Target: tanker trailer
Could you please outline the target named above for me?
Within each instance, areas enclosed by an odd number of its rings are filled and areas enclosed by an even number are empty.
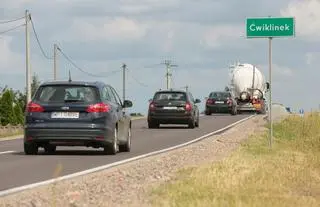
[[[266,113],[265,96],[264,98],[265,93],[266,85],[264,76],[258,68],[251,64],[243,64],[237,63],[236,65],[231,67],[230,76],[230,91],[234,96],[237,103],[237,112],[245,111],[249,111],[254,112],[265,114]]]

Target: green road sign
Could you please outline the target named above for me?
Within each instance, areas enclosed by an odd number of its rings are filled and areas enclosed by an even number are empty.
[[[268,17],[264,18],[247,18],[246,21],[246,32],[247,38],[252,38],[279,37],[283,37],[294,36],[295,34],[295,21],[293,17],[278,18],[272,17]]]

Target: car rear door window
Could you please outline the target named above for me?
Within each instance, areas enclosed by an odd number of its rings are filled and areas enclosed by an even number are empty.
[[[103,87],[102,91],[102,95],[100,96],[102,96],[102,100],[105,101],[111,101],[111,97],[109,93],[109,92],[106,87]]]
[[[37,93],[35,97],[35,100],[43,103],[48,103],[52,102],[56,103],[69,102],[74,102],[91,103],[96,102],[99,98],[96,87],[89,86],[73,85],[49,85],[47,86],[41,86]]]
[[[114,88],[110,87],[110,89],[112,92],[115,98],[117,104],[122,105],[122,102],[117,92],[116,92]]]
[[[117,104],[118,104],[116,99],[110,87],[108,86],[107,85],[106,89],[109,95],[110,95],[110,99],[112,103]]]

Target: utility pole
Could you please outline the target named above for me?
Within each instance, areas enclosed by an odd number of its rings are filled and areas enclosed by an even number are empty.
[[[26,92],[27,102],[28,104],[31,100],[31,75],[30,58],[30,44],[29,27],[30,15],[28,10],[26,10],[25,13],[25,19],[26,25],[25,29],[26,47],[26,85],[27,90]]]
[[[172,75],[171,70],[172,67],[178,67],[178,65],[174,65],[170,63],[172,62],[169,60],[165,60],[164,63],[161,63],[166,65],[166,87],[167,89],[171,89],[171,79]]]
[[[189,88],[187,84],[185,87],[186,89],[187,94],[188,92],[188,88]]]
[[[269,132],[269,147],[272,148],[273,140],[273,128],[272,111],[272,37],[269,37],[269,71],[269,123],[270,127]]]
[[[123,104],[126,98],[125,93],[126,88],[125,90],[125,88],[126,84],[125,86],[126,76],[126,66],[127,68],[126,64],[124,64],[122,65],[123,73]]]
[[[58,48],[57,44],[54,44],[54,71],[53,72],[54,76],[54,80],[58,79],[57,78],[57,52]]]

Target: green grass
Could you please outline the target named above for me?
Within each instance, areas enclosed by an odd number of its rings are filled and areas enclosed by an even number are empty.
[[[23,134],[23,129],[19,129],[19,130],[14,131],[16,132],[0,132],[0,140],[1,138],[5,138],[9,137]]]
[[[308,206],[320,206],[320,116],[317,114],[311,114],[303,118],[296,116],[291,116],[283,121],[274,125],[274,144],[271,150],[268,146],[268,133],[257,136],[252,136],[235,152],[225,160],[196,168],[183,169],[177,175],[177,179],[171,182],[162,185],[151,192],[153,206],[244,206],[248,207],[255,206],[286,206],[290,207],[297,206],[301,207]]]

